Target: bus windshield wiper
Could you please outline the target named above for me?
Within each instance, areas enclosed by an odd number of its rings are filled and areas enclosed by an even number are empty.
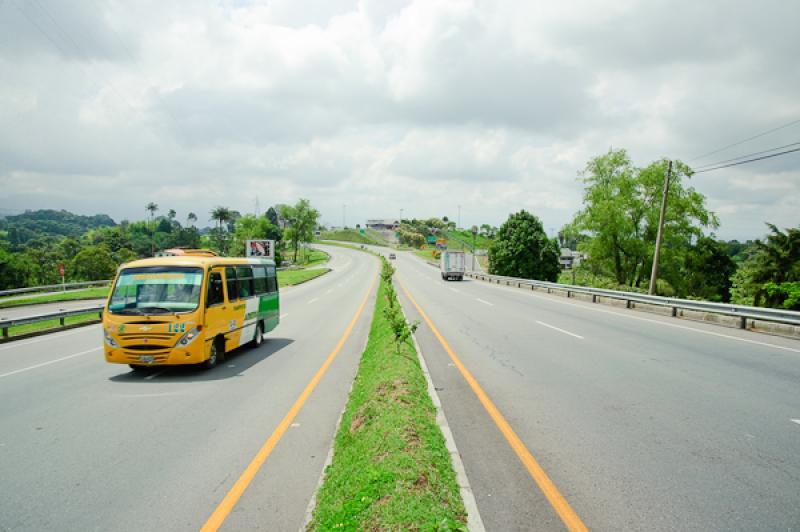
[[[173,313],[174,311],[168,308],[152,306],[153,307],[139,307],[138,310],[141,311],[141,314],[146,314],[151,312],[158,313]]]
[[[122,308],[124,309],[116,310],[111,310],[112,313],[120,315],[142,315],[144,314],[140,309],[136,308]]]

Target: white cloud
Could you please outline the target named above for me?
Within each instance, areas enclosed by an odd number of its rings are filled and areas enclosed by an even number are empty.
[[[27,208],[65,208],[87,213],[106,212],[117,219],[142,217],[147,201],[201,216],[219,203],[250,212],[258,195],[261,206],[308,197],[331,223],[339,223],[344,203],[351,223],[381,216],[456,216],[460,204],[463,224],[501,223],[510,212],[525,207],[539,215],[547,228],[559,228],[580,206],[582,185],[576,176],[590,157],[624,146],[639,166],[666,155],[698,165],[799,140],[800,125],[694,162],[694,157],[800,116],[800,69],[793,68],[800,39],[793,26],[800,17],[800,6],[776,0],[755,4],[721,2],[592,2],[548,3],[417,0],[158,2],[131,3],[107,0],[84,5],[44,0],[0,3],[0,211]],[[695,175],[692,182],[722,219],[719,236],[746,238],[764,234],[764,220],[791,227],[800,223],[800,157],[788,156],[734,169]]]

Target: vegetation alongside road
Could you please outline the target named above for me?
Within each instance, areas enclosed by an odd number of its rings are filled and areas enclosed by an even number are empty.
[[[466,514],[444,438],[436,422],[436,411],[427,391],[427,383],[421,370],[414,345],[396,321],[405,321],[390,283],[393,270],[384,259],[384,267],[368,341],[334,444],[333,463],[327,468],[324,481],[317,495],[317,504],[308,530],[466,530]]]
[[[5,308],[39,304],[55,302],[88,299],[106,298],[109,292],[109,287],[104,287],[66,291],[61,293],[27,297],[23,299],[17,299],[12,296],[8,298],[0,298],[0,308]]]
[[[331,240],[378,246],[385,246],[387,242],[378,240],[365,234],[361,234],[357,229],[341,229],[340,230],[322,231],[318,238],[320,240]]]
[[[278,284],[280,288],[300,284],[325,274],[331,271],[329,268],[315,268],[311,269],[284,270],[278,272]]]

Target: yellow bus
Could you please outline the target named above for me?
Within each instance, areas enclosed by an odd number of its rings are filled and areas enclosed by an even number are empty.
[[[280,308],[275,261],[258,258],[224,258],[206,250],[171,250],[162,256],[130,262],[120,267],[105,307],[102,320],[105,360],[110,363],[127,364],[137,372],[154,366],[196,364],[211,368],[223,361],[227,352],[246,344],[261,346],[266,332],[272,331],[279,324]]]

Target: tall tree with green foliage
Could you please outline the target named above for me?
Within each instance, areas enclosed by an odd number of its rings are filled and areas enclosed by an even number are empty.
[[[736,265],[727,252],[726,244],[709,237],[701,237],[691,249],[687,252],[683,269],[685,277],[685,290],[688,295],[710,301],[723,302],[730,302],[731,279],[736,270]]]
[[[76,255],[71,264],[71,272],[76,279],[93,281],[98,280],[104,280],[113,278],[118,265],[109,249],[102,245],[100,246],[90,246],[83,249]]]
[[[488,250],[489,262],[489,270],[491,274],[556,282],[560,271],[559,258],[559,250],[555,241],[548,238],[538,217],[523,210],[510,216],[506,222],[500,227]]]
[[[789,228],[783,231],[773,224],[767,224],[771,232],[764,241],[754,241],[750,257],[743,262],[733,278],[733,299],[735,303],[787,308],[785,303],[789,302],[788,308],[793,308],[797,290],[796,283],[800,282],[800,228]]]
[[[231,211],[229,208],[222,206],[217,206],[210,212],[211,219],[217,222],[216,232],[218,248],[221,253],[225,254],[226,252],[224,228],[231,219]]]
[[[284,232],[284,236],[291,242],[294,254],[292,260],[296,263],[299,246],[304,243],[308,243],[313,240],[314,230],[320,215],[319,211],[312,207],[308,199],[301,199],[293,206],[282,206],[281,217],[288,221],[289,225]]]
[[[637,287],[649,279],[658,226],[662,191],[668,161],[664,159],[655,162],[644,168],[635,168],[625,150],[619,149],[591,159],[582,174],[585,185],[583,207],[576,215],[571,225],[572,234],[581,240],[580,249],[585,252],[598,269],[609,272],[619,284]],[[693,240],[702,236],[704,228],[715,228],[719,225],[716,217],[706,209],[704,196],[693,189],[683,185],[683,179],[691,175],[691,168],[677,160],[673,169],[665,218],[659,276],[674,285],[682,282],[683,259]]]

